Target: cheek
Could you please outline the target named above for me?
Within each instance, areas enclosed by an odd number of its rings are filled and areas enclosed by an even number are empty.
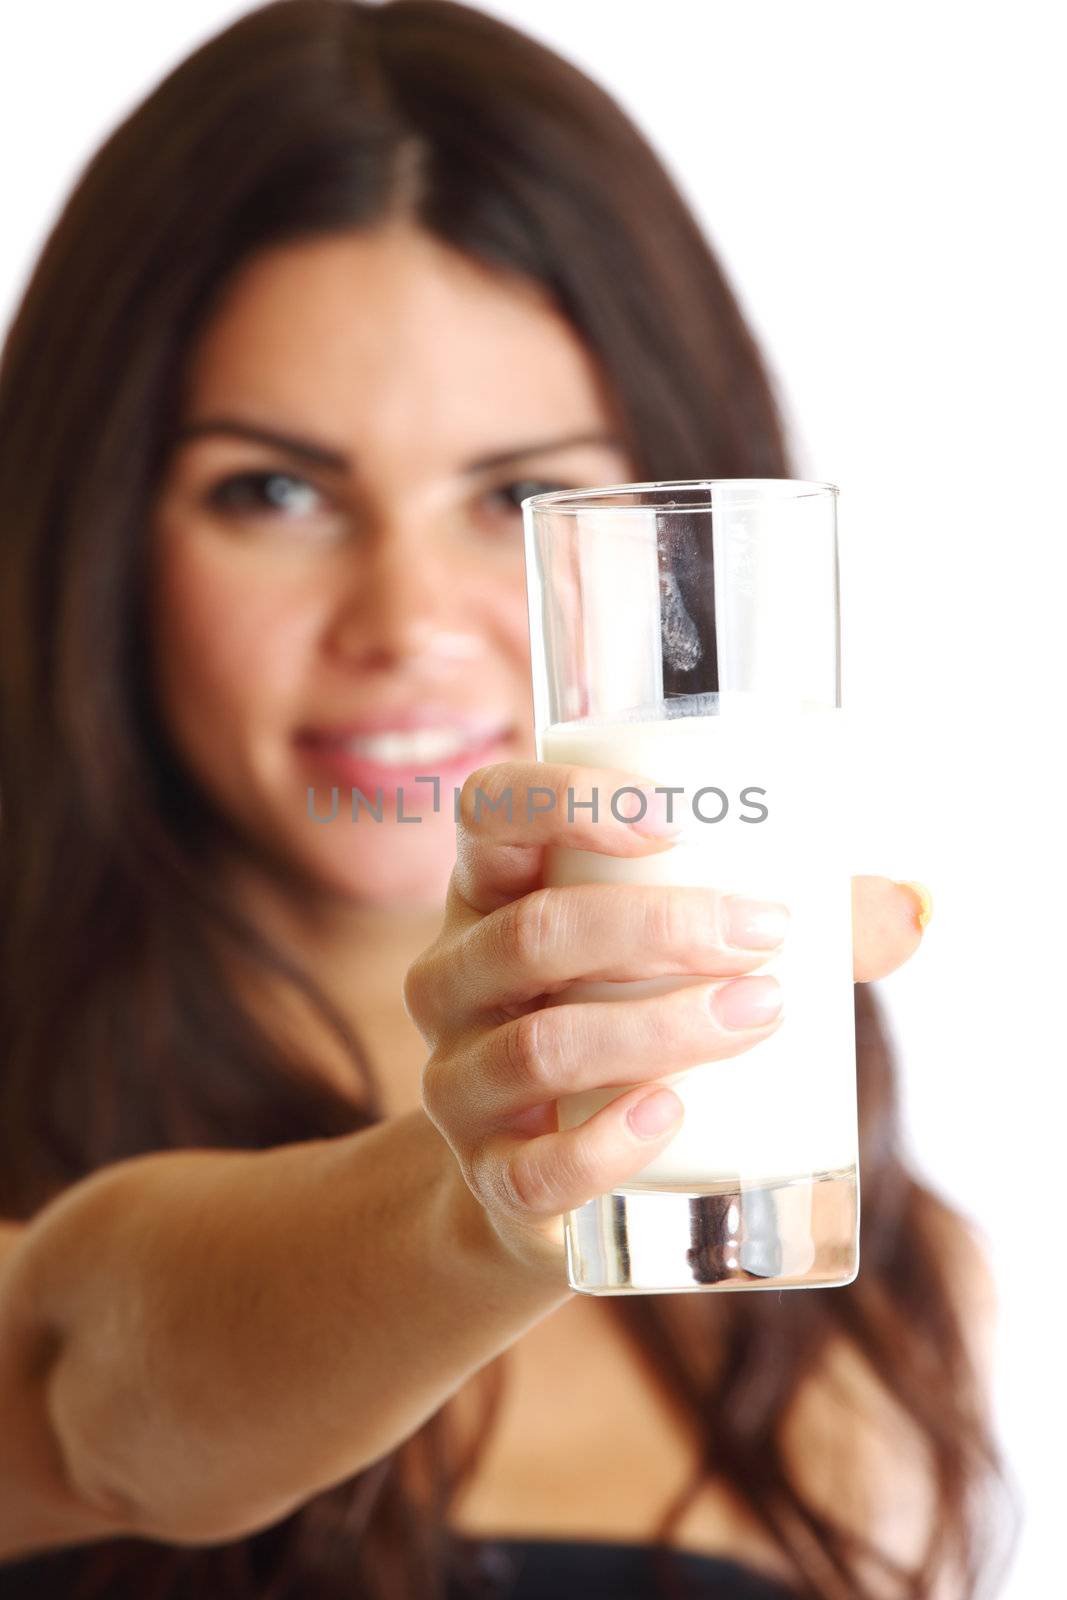
[[[509,605],[502,625],[509,659],[513,666],[517,715],[516,719],[524,741],[527,757],[532,759],[534,752],[533,740],[535,724],[531,675],[531,659],[528,611],[524,589],[521,588],[517,603]]]
[[[519,672],[528,676],[530,668],[530,652],[528,610],[521,568],[517,580],[498,586],[487,602],[487,609],[492,618],[492,628],[508,661]]]
[[[313,604],[295,588],[290,575],[270,572],[237,554],[193,538],[163,542],[154,587],[156,675],[164,718],[182,749],[202,767],[205,760],[247,763],[256,734],[277,727],[302,682],[318,619]]]

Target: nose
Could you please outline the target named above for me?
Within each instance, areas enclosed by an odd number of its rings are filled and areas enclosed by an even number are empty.
[[[338,592],[327,640],[327,651],[350,668],[384,669],[422,661],[428,666],[475,661],[486,651],[486,639],[477,621],[475,576],[424,529],[403,531],[383,526],[362,548]]]

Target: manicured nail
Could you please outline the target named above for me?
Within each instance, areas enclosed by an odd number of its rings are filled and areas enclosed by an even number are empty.
[[[783,904],[728,895],[723,902],[725,925],[729,943],[738,948],[762,950],[775,948],[784,940],[790,918],[789,909]]]
[[[640,803],[635,795],[629,794],[619,800],[619,809],[625,814],[627,800],[634,819],[629,824],[638,833],[652,837],[670,837],[680,832],[683,826],[679,796],[660,793],[651,788],[643,788],[641,792],[647,803],[643,815],[638,818],[636,814],[640,807]],[[668,820],[668,808],[672,811],[673,820]]]
[[[637,1102],[628,1112],[627,1119],[632,1131],[643,1139],[655,1137],[680,1120],[684,1113],[684,1107],[678,1096],[668,1089],[659,1089]]]
[[[765,1024],[778,1015],[783,1004],[780,984],[768,974],[737,979],[712,992],[711,1003],[718,1020],[727,1028],[740,1029]]]
[[[917,881],[898,882],[898,886],[911,890],[918,902],[917,920],[920,930],[924,929],[930,920],[932,913],[932,895],[929,889],[923,884]]]

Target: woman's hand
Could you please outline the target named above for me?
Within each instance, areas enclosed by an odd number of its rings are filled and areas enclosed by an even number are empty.
[[[920,884],[894,882],[884,876],[853,876],[852,885],[854,980],[858,982],[873,981],[886,976],[906,961],[918,949],[925,923],[929,920],[931,905],[930,893]]]
[[[441,933],[405,975],[404,1003],[430,1048],[422,1085],[425,1110],[452,1150],[468,1186],[505,1242],[544,1262],[546,1243],[558,1261],[564,1213],[626,1181],[668,1143],[682,1114],[681,1101],[653,1078],[748,1050],[779,1027],[777,981],[754,973],[778,944],[746,938],[733,896],[703,888],[602,884],[541,888],[543,849],[556,844],[632,858],[660,852],[676,830],[617,821],[609,812],[594,823],[579,802],[632,782],[626,773],[532,763],[502,763],[472,773],[461,791],[456,856]],[[853,879],[856,980],[882,977],[908,958],[921,938],[914,892],[881,877]],[[546,1005],[547,998],[577,981],[619,981],[713,973],[712,980],[633,1000]],[[561,1095],[629,1083],[634,1085],[576,1128],[559,1131],[555,1103]],[[555,791],[555,804],[526,820],[522,803],[512,806],[513,820],[491,806],[509,789],[517,799],[533,788]],[[642,1117],[651,1100],[666,1106],[668,1121]],[[575,795],[575,821],[568,821],[567,790]]]

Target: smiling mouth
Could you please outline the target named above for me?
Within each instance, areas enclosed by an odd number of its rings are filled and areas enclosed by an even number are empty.
[[[412,762],[449,761],[470,750],[484,747],[487,742],[496,742],[494,736],[473,738],[467,730],[438,728],[393,732],[351,737],[332,747],[342,752],[370,760],[383,765],[407,765]]]
[[[475,731],[468,727],[452,727],[444,725],[411,729],[386,729],[364,734],[304,736],[299,742],[326,754],[365,761],[384,768],[410,769],[413,764],[450,763],[470,754],[474,754],[509,737],[513,730],[505,725]]]

